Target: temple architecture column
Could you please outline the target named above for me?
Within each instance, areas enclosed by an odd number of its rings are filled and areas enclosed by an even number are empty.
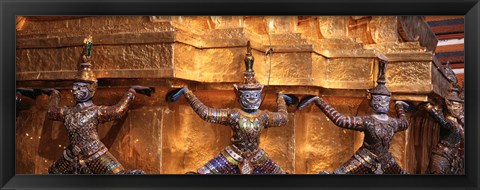
[[[70,91],[84,37],[92,34],[94,45],[92,52],[93,69],[99,81],[99,87],[93,102],[99,105],[112,105],[121,98],[123,92],[132,84],[155,87],[156,91],[151,98],[138,97],[127,116],[121,120],[100,125],[99,132],[102,140],[116,158],[127,168],[137,168],[153,174],[180,174],[190,171],[195,171],[230,143],[231,131],[226,127],[202,121],[182,98],[178,103],[166,103],[165,94],[173,88],[188,86],[205,104],[215,108],[239,107],[231,84],[243,81],[243,60],[247,41],[251,41],[255,61],[254,68],[257,80],[265,86],[265,98],[261,108],[276,111],[276,93],[323,96],[327,102],[345,115],[370,115],[365,90],[374,87],[378,70],[374,52],[383,52],[389,59],[386,76],[387,86],[393,94],[392,100],[407,100],[418,104],[432,98],[445,97],[449,86],[441,65],[433,56],[437,40],[421,17],[381,16],[160,16],[94,16],[72,17],[29,16],[17,18],[16,59],[17,87],[45,88],[52,87],[61,89],[61,105],[74,105]],[[338,128],[316,107],[299,111],[289,106],[289,123],[285,127],[267,129],[263,134],[260,146],[286,171],[293,174],[316,173],[323,170],[332,171],[351,157],[362,141],[362,134]],[[60,155],[67,142],[61,123],[49,121],[45,116],[49,97],[42,95],[32,103],[20,109],[17,118],[17,173],[25,174],[30,173],[45,174],[49,165]],[[437,138],[433,127],[418,137],[419,132],[409,130],[396,135],[391,150],[401,166],[415,174],[418,160],[409,154],[415,154],[411,138]],[[395,112],[392,103],[391,112],[393,117]],[[413,120],[418,116],[408,113]]]

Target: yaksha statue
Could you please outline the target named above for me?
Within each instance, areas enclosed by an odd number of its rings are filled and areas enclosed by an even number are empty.
[[[365,133],[363,144],[355,153],[353,157],[333,172],[335,174],[406,174],[407,172],[399,166],[392,155],[389,151],[393,136],[397,132],[407,130],[408,124],[404,109],[408,108],[408,103],[401,101],[396,101],[395,107],[397,112],[398,118],[392,118],[387,115],[389,109],[391,94],[386,87],[385,72],[386,66],[388,61],[386,57],[381,54],[378,56],[379,66],[379,70],[377,86],[370,90],[369,93],[371,95],[370,106],[373,112],[372,116],[356,116],[352,117],[342,115],[329,105],[321,98],[317,96],[309,96],[302,99],[298,106],[299,111],[311,103],[315,103],[336,126],[347,129],[361,131]],[[319,172],[322,174],[328,174],[328,172]]]
[[[250,41],[247,44],[247,52],[245,60],[246,70],[244,73],[244,83],[240,84],[233,84],[238,96],[241,109],[216,109],[208,107],[201,102],[189,89],[185,88],[177,89],[172,91],[167,95],[168,101],[176,101],[183,94],[196,113],[205,121],[229,126],[233,131],[232,144],[228,146],[217,156],[196,171],[200,174],[283,174],[286,172],[269,158],[263,149],[259,147],[261,131],[265,128],[282,126],[287,124],[288,119],[287,106],[295,101],[296,97],[290,95],[278,94],[277,100],[278,108],[278,112],[273,112],[258,110],[262,100],[261,95],[264,86],[258,83],[254,77],[253,65],[254,59],[251,52]]]
[[[428,103],[425,105],[426,109],[430,114],[440,125],[440,141],[432,151],[431,159],[429,164],[428,173],[435,174],[464,174],[464,155],[460,153],[460,145],[464,138],[464,101],[459,96],[459,90],[455,84],[451,83],[452,87],[449,95],[444,99],[448,113],[443,114],[441,108]],[[455,75],[451,76],[447,71],[446,73],[448,78],[455,77]],[[450,80],[453,82],[457,80]]]
[[[57,121],[62,121],[66,129],[68,137],[69,143],[68,147],[63,151],[63,156],[52,164],[48,170],[50,174],[141,174],[145,172],[139,170],[135,170],[126,172],[124,168],[110,152],[100,140],[97,131],[98,124],[121,118],[126,114],[130,105],[134,99],[136,93],[140,93],[148,95],[154,90],[150,88],[138,86],[132,86],[119,102],[113,106],[97,106],[92,103],[92,99],[95,93],[97,86],[97,80],[91,69],[90,53],[92,45],[91,37],[85,39],[82,57],[82,62],[79,66],[79,69],[74,81],[72,92],[76,101],[76,105],[72,107],[60,107],[59,102],[59,91],[54,89],[43,89],[43,91],[51,97],[48,109],[48,118]]]

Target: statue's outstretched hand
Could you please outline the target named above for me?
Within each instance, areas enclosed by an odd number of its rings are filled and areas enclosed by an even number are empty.
[[[408,103],[404,101],[399,100],[394,103],[397,104],[402,105],[405,110],[409,107],[409,104]]]
[[[45,89],[41,89],[41,92],[49,96],[53,93],[56,92],[60,92],[56,89],[52,88],[43,88]]]
[[[417,105],[418,109],[424,109],[428,110],[428,108],[432,106],[431,105],[429,102],[422,102]]]
[[[298,103],[298,99],[295,95],[289,94],[278,94],[279,97],[283,97],[287,106],[289,106],[293,104],[297,104]]]
[[[34,99],[41,94],[41,91],[39,89],[25,88],[17,88],[16,91],[18,94],[29,97],[29,98]]]
[[[153,87],[149,87],[134,85],[136,86],[131,86],[131,90],[132,88],[136,93],[143,94],[147,96],[151,96],[152,93],[156,91],[155,90]]]
[[[440,112],[443,110],[434,103],[430,102],[425,102],[418,105],[419,108],[423,108],[428,111],[431,111]]]
[[[414,111],[416,110],[415,106],[411,103],[410,102],[398,100],[398,101],[395,102],[395,104],[399,104],[402,105],[405,111],[410,111],[408,112]]]
[[[301,100],[297,107],[298,110],[301,110],[302,109],[319,98],[318,96],[308,95],[310,96],[306,96],[303,98]]]
[[[168,102],[174,102],[178,100],[180,96],[186,92],[187,92],[188,88],[184,87],[185,88],[180,88],[172,90],[173,91],[168,92],[166,98]]]

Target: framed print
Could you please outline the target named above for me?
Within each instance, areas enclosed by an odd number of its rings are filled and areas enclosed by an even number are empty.
[[[478,166],[477,91],[478,83],[478,33],[479,6],[477,1],[355,2],[278,1],[274,2],[189,2],[130,2],[126,1],[104,2],[36,2],[2,2],[2,86],[1,175],[1,189],[53,188],[84,189],[123,188],[132,189],[168,188],[181,189],[249,188],[328,189],[356,188],[447,189],[478,189]]]

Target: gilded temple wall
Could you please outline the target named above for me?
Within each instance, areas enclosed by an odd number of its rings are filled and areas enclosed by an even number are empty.
[[[86,35],[92,34],[94,45],[92,52],[93,68],[99,80],[99,88],[93,101],[98,105],[114,105],[131,85],[155,86],[155,92],[150,98],[139,94],[130,111],[123,119],[100,125],[98,129],[101,139],[115,157],[128,169],[144,169],[147,173],[176,174],[194,171],[216,155],[230,142],[231,131],[228,127],[205,122],[200,119],[182,97],[177,103],[166,103],[165,94],[175,87],[188,86],[206,105],[216,108],[239,107],[231,84],[242,81],[246,40],[251,40],[255,59],[254,68],[258,81],[266,85],[266,96],[261,108],[276,112],[275,97],[278,92],[295,94],[300,97],[307,94],[325,95],[325,100],[344,115],[366,115],[370,114],[364,90],[374,87],[377,71],[373,50],[384,52],[391,60],[387,69],[387,85],[394,95],[393,99],[404,99],[416,102],[424,101],[433,96],[444,96],[447,83],[427,46],[422,46],[422,41],[406,41],[398,36],[400,19],[396,17],[289,17],[224,16],[220,17],[196,16],[192,17],[144,16],[114,16],[104,17],[23,17],[26,21],[17,27],[17,87],[56,87],[61,89],[61,105],[75,105],[69,89],[77,67],[83,39]],[[316,173],[322,170],[332,171],[351,157],[362,141],[362,133],[337,128],[315,105],[299,112],[292,105],[289,109],[289,121],[286,126],[266,129],[262,133],[260,146],[288,173]],[[67,144],[66,134],[61,123],[48,120],[45,116],[49,97],[42,95],[34,101],[28,99],[22,102],[17,113],[16,135],[17,139],[17,173],[45,174],[49,165],[62,154],[63,149]],[[412,172],[423,171],[426,157],[415,148],[421,140],[412,141],[416,136],[409,130],[396,134],[391,150],[400,165]],[[270,48],[274,49],[272,55],[264,52]]]

